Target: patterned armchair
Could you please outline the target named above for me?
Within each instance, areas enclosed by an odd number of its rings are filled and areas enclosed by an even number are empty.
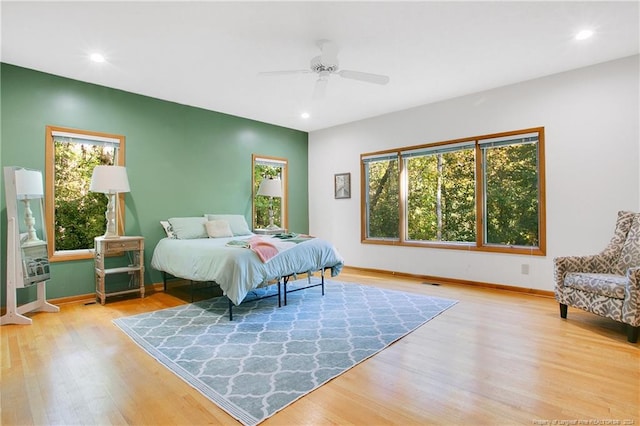
[[[626,324],[628,342],[637,343],[640,321],[640,213],[620,211],[617,220],[615,234],[606,248],[600,254],[589,256],[559,257],[554,259],[555,296],[560,305],[560,316],[566,319],[568,305]]]

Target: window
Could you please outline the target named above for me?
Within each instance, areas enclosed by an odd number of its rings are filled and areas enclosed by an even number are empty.
[[[406,176],[407,212],[406,229],[405,234],[408,241],[474,242],[476,238],[475,219],[475,147],[473,142],[442,145],[401,152]]]
[[[367,243],[413,245],[432,247],[545,255],[544,192],[544,128],[536,128],[519,131],[461,139],[361,156],[362,175],[364,180],[362,241]]]
[[[93,238],[104,234],[106,227],[105,210],[108,201],[104,194],[91,192],[89,188],[93,169],[96,165],[124,165],[124,136],[115,135],[51,126],[47,126],[45,152],[46,163],[45,172],[46,190],[45,203],[48,238],[49,242],[49,256],[52,261],[73,260],[93,257]],[[119,194],[118,207],[116,218],[119,233],[123,234],[124,194]]]
[[[399,221],[398,158],[397,154],[368,156],[363,159],[363,165],[364,171],[361,175],[366,179],[364,196],[366,197],[366,221],[367,227],[366,234],[368,239],[399,240]]]
[[[288,160],[283,158],[260,156],[254,154],[252,157],[253,170],[253,229],[265,228],[270,224],[269,209],[270,202],[272,202],[274,225],[286,229],[288,225],[287,214],[287,172]],[[281,180],[282,184],[282,198],[278,197],[271,198],[257,195],[261,183],[264,178],[277,178]]]
[[[484,244],[495,245],[534,247],[539,245],[539,227],[538,223],[540,204],[539,190],[538,155],[539,138],[537,134],[519,135],[515,138],[511,137],[484,140],[479,142],[482,155],[483,175],[483,204]]]

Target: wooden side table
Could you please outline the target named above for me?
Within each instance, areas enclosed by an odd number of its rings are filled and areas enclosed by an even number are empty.
[[[141,297],[144,297],[145,292],[144,281],[144,237],[138,236],[123,236],[116,238],[110,238],[98,237],[94,238],[95,256],[96,294],[100,301],[104,306],[106,297],[111,296],[139,292]],[[130,280],[129,289],[125,290],[109,292],[105,289],[106,277],[113,274],[125,273],[130,274]],[[105,257],[110,256],[121,256],[126,254],[129,258],[129,262],[128,266],[112,268],[105,268]]]

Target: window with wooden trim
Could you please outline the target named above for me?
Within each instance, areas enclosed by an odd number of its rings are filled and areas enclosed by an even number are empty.
[[[124,165],[125,153],[125,136],[52,126],[47,126],[45,146],[45,179],[46,185],[45,208],[49,246],[49,256],[51,261],[75,260],[93,257],[94,238],[104,234],[106,227],[106,219],[105,214],[108,201],[104,194],[89,191],[93,169],[96,165]],[[120,236],[124,233],[124,194],[118,194],[116,221]]]
[[[288,166],[288,160],[284,158],[257,155],[253,153],[252,158],[253,216],[253,229],[260,229],[265,228],[270,224],[269,208],[271,203],[273,216],[273,221],[274,225],[280,228],[287,229],[288,225],[288,207],[287,192],[288,184],[287,180],[288,176],[287,170]],[[260,185],[265,178],[272,179],[279,179],[281,183],[282,197],[269,197],[258,195]]]
[[[404,245],[544,255],[546,250],[545,236],[544,127],[460,139],[361,155],[361,165],[363,182],[362,241],[366,243]]]
[[[368,239],[386,240],[395,241],[399,239],[399,162],[397,153],[388,153],[388,154],[364,156],[362,160],[364,169],[363,176],[365,180],[366,191],[364,193],[366,209],[365,213],[366,221],[366,235]]]

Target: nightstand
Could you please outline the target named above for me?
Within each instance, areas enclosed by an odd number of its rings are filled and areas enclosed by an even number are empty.
[[[111,238],[97,237],[94,239],[95,251],[96,296],[99,297],[101,304],[104,305],[106,297],[111,296],[139,292],[141,297],[144,297],[145,292],[144,281],[144,237],[138,236],[123,236],[116,238]],[[125,273],[130,275],[129,289],[117,291],[108,292],[105,287],[105,282],[107,277],[114,274],[123,274]],[[105,268],[105,257],[110,256],[124,256],[125,254],[129,260],[128,266],[109,268]]]
[[[252,231],[256,234],[261,235],[273,235],[282,233],[286,233],[286,229],[280,228],[270,229],[263,228],[259,229],[255,229]]]

